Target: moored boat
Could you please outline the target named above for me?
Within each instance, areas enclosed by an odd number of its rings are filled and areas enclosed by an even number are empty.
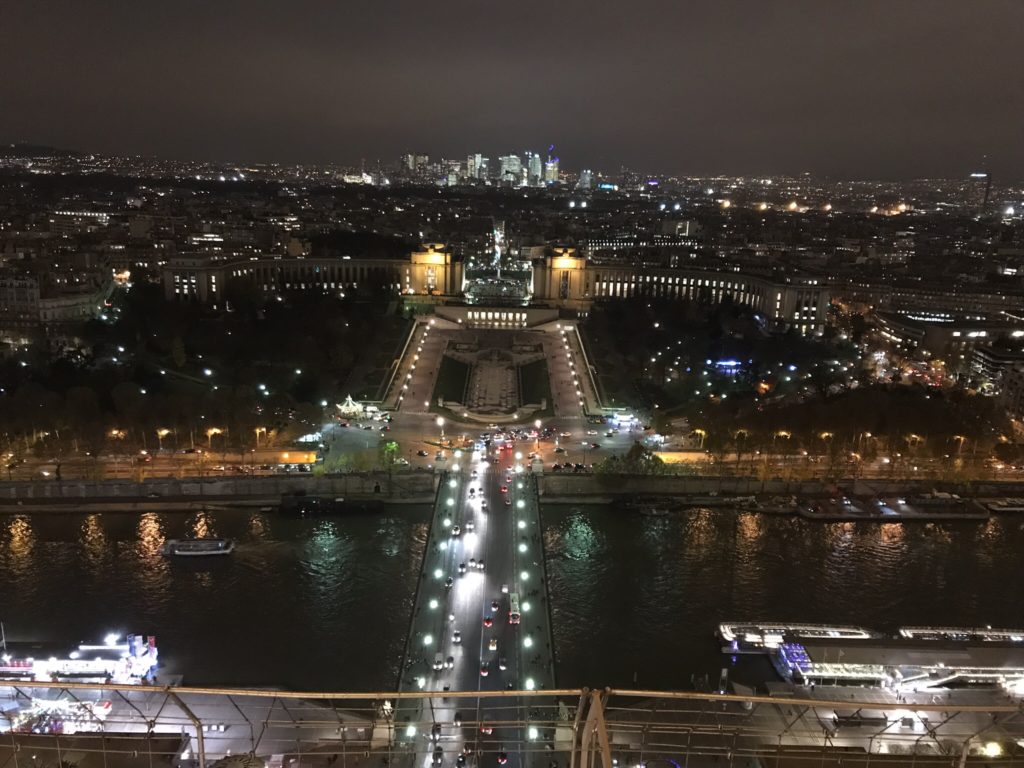
[[[229,539],[207,538],[198,538],[196,539],[168,539],[163,548],[163,554],[167,556],[205,556],[228,555],[234,550],[234,540]]]
[[[997,513],[1017,513],[1024,512],[1024,498],[1003,498],[987,502],[985,506],[992,512]]]

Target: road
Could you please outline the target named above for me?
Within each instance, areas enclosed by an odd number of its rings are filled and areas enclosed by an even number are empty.
[[[501,724],[520,717],[512,713],[524,702],[518,698],[451,699],[444,696],[445,690],[478,692],[551,688],[554,682],[538,503],[531,477],[516,471],[509,451],[476,454],[466,456],[460,469],[444,476],[427,546],[408,642],[407,665],[403,672],[401,690],[435,690],[441,695],[429,700],[429,709],[408,713],[417,726],[414,740],[417,766],[434,765],[435,748],[439,745],[444,766],[455,766],[461,754],[468,766],[498,766],[502,754],[512,768],[535,765],[532,754],[543,755],[543,743],[551,734]],[[513,598],[517,599],[521,620],[515,624],[511,610]],[[524,743],[535,745],[537,752],[522,749]],[[431,738],[436,723],[438,739]]]

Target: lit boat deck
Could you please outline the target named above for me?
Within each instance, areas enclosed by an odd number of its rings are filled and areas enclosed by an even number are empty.
[[[994,629],[990,627],[978,628],[936,627],[904,627],[899,629],[899,636],[903,638],[921,640],[932,640],[952,642],[963,642],[1024,643],[1024,629]]]
[[[855,641],[880,638],[881,634],[865,628],[849,625],[834,625],[803,623],[766,622],[725,622],[719,625],[718,634],[730,647],[726,650],[755,652],[768,651],[779,647],[788,638],[810,639],[834,639]]]

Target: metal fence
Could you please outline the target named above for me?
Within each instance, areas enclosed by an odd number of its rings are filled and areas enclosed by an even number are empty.
[[[900,699],[870,700],[878,693],[865,691],[853,699],[837,690],[815,698],[628,690],[561,690],[425,693],[335,693],[46,683],[0,685],[0,768],[113,768],[117,766],[201,766],[220,762],[288,768],[356,768],[423,765],[436,749],[449,767],[461,756],[468,768],[496,768],[498,753],[507,753],[513,765],[542,768],[695,768],[699,766],[787,768],[863,768],[894,765],[1011,767],[1024,762],[1024,719],[1019,699],[992,691],[971,690],[910,702]],[[435,742],[428,737],[436,722],[450,735]],[[461,723],[438,722],[454,709],[462,711]]]

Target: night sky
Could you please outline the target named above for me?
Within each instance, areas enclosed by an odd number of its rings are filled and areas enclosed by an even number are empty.
[[[0,142],[27,141],[89,151],[214,160],[306,162],[392,162],[405,150],[461,158],[473,150],[494,156],[555,145],[565,167],[615,171],[623,164],[649,173],[811,173],[852,178],[960,177],[979,166],[984,155],[997,182],[1024,178],[1024,2],[1020,0],[816,0],[805,2],[574,1],[342,0],[127,0],[2,0],[0,11],[3,44],[0,83]]]

